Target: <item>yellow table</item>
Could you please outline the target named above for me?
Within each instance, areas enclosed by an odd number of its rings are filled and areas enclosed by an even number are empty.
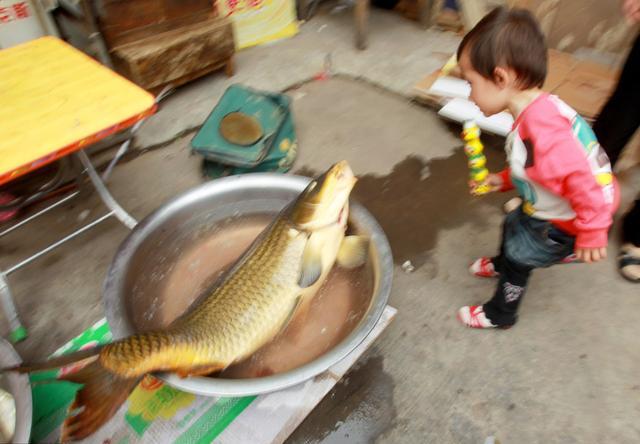
[[[0,51],[0,185],[43,165],[84,147],[119,130],[130,126],[152,113],[156,107],[153,96],[69,45],[54,37],[45,37]]]
[[[137,223],[114,199],[95,170],[83,149],[92,143],[140,122],[155,111],[156,103],[153,96],[66,43],[54,37],[45,37],[0,51],[0,185],[72,153],[80,159],[98,193],[110,212],[31,257],[4,271],[0,270],[0,303],[10,322],[13,342],[26,337],[26,331],[19,321],[7,282],[6,276],[113,215],[131,229]],[[2,236],[67,200],[70,196],[1,233]]]

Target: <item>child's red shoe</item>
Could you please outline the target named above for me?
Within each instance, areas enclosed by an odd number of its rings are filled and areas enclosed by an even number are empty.
[[[479,277],[491,278],[498,277],[499,273],[495,269],[494,265],[490,257],[481,257],[472,263],[469,269],[472,275]]]
[[[459,309],[457,314],[458,320],[468,327],[482,329],[491,328],[508,329],[513,325],[498,325],[494,324],[487,318],[481,305],[476,306],[464,306]]]

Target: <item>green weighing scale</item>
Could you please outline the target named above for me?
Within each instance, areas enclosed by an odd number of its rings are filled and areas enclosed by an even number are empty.
[[[285,172],[289,170],[295,159],[297,152],[297,143],[293,120],[290,108],[290,98],[283,94],[258,91],[238,84],[229,87],[191,142],[192,150],[203,157],[203,171],[206,176],[214,178],[229,175],[257,172]]]

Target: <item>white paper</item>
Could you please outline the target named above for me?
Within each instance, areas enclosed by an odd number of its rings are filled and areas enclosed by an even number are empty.
[[[507,112],[503,112],[487,117],[486,117],[474,103],[468,100],[459,98],[454,98],[441,108],[438,114],[444,117],[455,121],[462,122],[469,120],[475,120],[478,125],[482,130],[498,135],[506,137],[511,130],[514,122],[512,115]]]
[[[470,84],[466,81],[455,77],[447,76],[443,76],[437,78],[430,88],[428,93],[435,95],[454,98],[463,98],[465,99],[469,97],[471,89]]]

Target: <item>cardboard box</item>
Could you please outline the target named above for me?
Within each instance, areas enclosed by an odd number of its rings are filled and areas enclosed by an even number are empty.
[[[600,51],[605,51],[621,55],[627,52],[637,32],[637,27],[631,26],[626,22],[622,13],[620,1],[582,0],[565,0],[561,1],[547,0],[506,0],[507,6],[523,8],[530,10],[539,22],[547,38],[548,47],[567,52],[573,52],[581,48],[590,48]]]
[[[578,61],[566,75],[563,81],[556,87],[551,90],[552,93],[557,95],[565,101],[584,117],[588,119],[595,119],[608,98],[615,88],[619,72],[602,65],[595,63],[583,61]]]
[[[568,76],[574,68],[578,61],[570,54],[551,49],[548,52],[547,77],[543,86],[544,90],[549,92],[553,91],[566,81]]]
[[[557,95],[579,113],[587,120],[594,119],[614,89],[619,75],[619,71],[598,63],[582,61],[567,53],[551,49],[549,53],[548,64],[548,74],[543,89],[549,93]],[[440,95],[434,94],[430,87],[438,79],[440,72],[436,71],[421,79],[412,90],[415,99],[431,106],[440,107],[447,103],[450,98]],[[456,75],[453,71],[451,75]]]
[[[300,384],[275,392],[260,395],[234,398],[224,397],[208,397],[179,391],[150,376],[146,376],[115,415],[94,434],[81,442],[125,444],[162,443],[192,444],[206,443],[229,444],[243,443],[262,444],[281,444],[346,373],[381,334],[397,314],[395,308],[387,306],[377,324],[365,339],[351,353],[324,372]],[[31,374],[31,380],[33,389],[34,413],[31,440],[37,443],[48,443],[57,442],[61,425],[67,413],[67,408],[80,386],[69,382],[55,380],[59,373],[71,370],[68,366],[66,369]],[[58,350],[54,356],[72,352],[108,342],[113,338],[105,319],[103,319]]]

